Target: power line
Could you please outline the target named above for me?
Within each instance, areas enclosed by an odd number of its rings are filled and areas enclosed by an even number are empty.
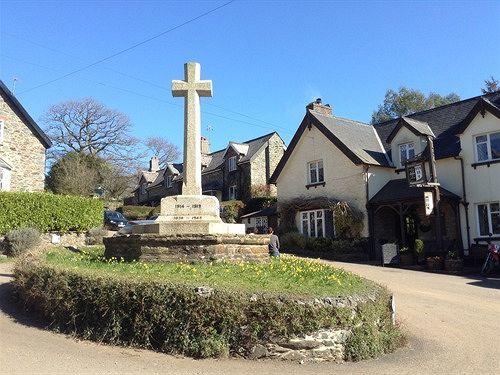
[[[279,125],[230,109],[211,103],[207,102],[206,105],[212,106],[223,110],[224,111],[238,115],[243,117],[269,125],[276,129],[280,129],[283,131],[291,133],[289,129]],[[148,84],[163,91],[167,91],[165,86],[128,74],[106,66],[102,66],[102,68],[143,83]],[[74,59],[81,60],[79,57],[47,46],[10,33],[3,33],[45,49],[70,57]],[[87,80],[90,82],[109,87],[113,87],[104,83]],[[36,66],[39,66],[46,69],[53,70],[53,69],[24,61],[25,63]],[[130,92],[130,90],[114,87],[115,88],[122,91],[126,91]],[[22,94],[31,90],[31,89],[19,93]],[[145,95],[136,93],[138,95],[144,96]],[[12,59],[12,57],[7,57]]]
[[[82,71],[106,61],[140,46],[145,44],[166,34],[176,30],[184,26],[208,15],[232,3],[237,0],[230,0],[230,1],[208,11],[191,19],[173,27],[167,30],[156,35],[115,53],[99,60],[95,62],[75,70],[56,78],[24,91],[19,94],[23,94],[34,90],[50,84]]]

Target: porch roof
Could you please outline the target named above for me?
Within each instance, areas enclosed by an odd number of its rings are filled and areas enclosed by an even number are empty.
[[[395,179],[397,180],[392,180],[386,183],[383,188],[369,200],[369,204],[377,205],[385,203],[391,203],[409,201],[423,200],[424,192],[427,191],[432,191],[432,188],[416,187],[409,187],[406,179]],[[460,200],[461,198],[457,195],[442,187],[440,189],[441,197],[451,200]]]

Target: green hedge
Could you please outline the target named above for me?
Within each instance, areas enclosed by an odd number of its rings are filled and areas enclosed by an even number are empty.
[[[152,215],[159,213],[159,208],[147,206],[142,206],[127,205],[117,208],[117,211],[121,212],[128,220],[142,220],[147,218]]]
[[[48,193],[20,192],[0,192],[0,234],[4,234],[11,230],[19,228],[28,227],[35,228],[42,232],[55,231],[65,232],[70,231],[85,231],[93,227],[100,227],[103,223],[103,205],[101,200],[96,199],[73,196],[56,195]]]
[[[346,359],[355,360],[377,356],[396,347],[399,338],[397,329],[391,323],[387,292],[382,288],[371,297],[375,300],[359,304],[354,315],[350,308],[299,302],[296,297],[217,290],[207,297],[197,294],[193,287],[178,284],[120,278],[97,272],[89,272],[58,268],[44,261],[27,258],[17,264],[14,273],[17,294],[27,307],[34,309],[52,324],[52,328],[84,338],[108,343],[152,349],[163,352],[180,354],[196,357],[216,357],[228,354],[245,355],[254,345],[273,341],[326,328],[340,327],[344,328],[357,327],[346,348]]]

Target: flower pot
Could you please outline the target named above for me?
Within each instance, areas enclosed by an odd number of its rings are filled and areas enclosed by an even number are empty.
[[[414,264],[414,259],[413,254],[409,253],[402,253],[404,254],[400,254],[400,266],[409,266]]]
[[[461,259],[446,259],[444,263],[444,268],[446,272],[453,273],[458,273],[462,271],[463,269],[463,260]]]
[[[427,270],[432,271],[439,271],[443,270],[444,264],[443,260],[442,258],[430,257],[426,259],[426,266]]]

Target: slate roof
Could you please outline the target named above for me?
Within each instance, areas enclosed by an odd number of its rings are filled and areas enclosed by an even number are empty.
[[[267,208],[265,208],[261,210],[246,214],[240,217],[240,219],[247,218],[255,217],[268,216],[276,215],[277,213],[277,206],[275,205],[272,206]]]
[[[395,202],[417,200],[423,200],[424,195],[424,191],[432,191],[432,188],[416,187],[410,187],[408,184],[406,179],[397,179],[388,182],[368,201],[371,204],[393,203]],[[448,190],[441,187],[440,189],[441,197],[450,199],[451,200],[460,200],[461,198]]]
[[[368,124],[339,117],[325,115],[315,111],[310,110],[310,114],[319,121],[341,142],[358,157],[363,164],[378,165],[388,165],[388,161],[385,155],[385,151],[378,139],[374,127]]]
[[[164,175],[166,171],[170,166],[174,168],[179,174],[172,181],[176,181],[181,178],[180,177],[182,173],[183,169],[183,165],[180,163],[173,163],[168,165],[167,167],[162,169],[157,172],[158,174],[154,181],[152,183],[148,188],[150,188],[158,186],[162,184],[163,184],[164,179]]]
[[[21,104],[14,95],[0,79],[0,90],[12,104],[20,113],[24,118],[27,124],[27,125],[37,138],[39,139],[46,149],[50,148],[52,145],[51,141],[43,131],[32,118]]]
[[[437,159],[459,155],[460,149],[460,142],[457,133],[461,127],[462,122],[466,120],[469,114],[483,97],[494,106],[500,109],[500,90],[496,92],[482,95],[428,110],[419,112],[406,116],[407,119],[414,120],[427,123],[430,128],[436,136],[435,142],[435,151]],[[390,135],[399,122],[399,118],[374,125],[386,151],[390,151],[390,145],[388,141]]]

